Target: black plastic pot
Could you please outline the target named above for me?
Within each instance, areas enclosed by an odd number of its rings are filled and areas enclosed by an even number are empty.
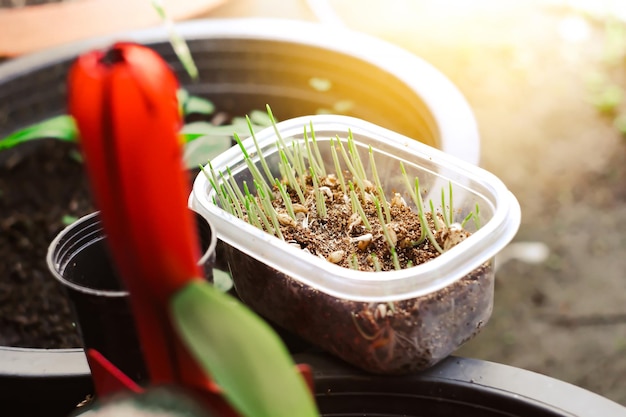
[[[69,297],[74,316],[77,322],[84,348],[93,348],[102,354],[128,376],[139,383],[146,381],[148,377],[138,339],[127,292],[124,288],[112,261],[106,242],[98,212],[83,217],[61,231],[50,245],[47,258],[49,268],[53,276],[61,283]],[[203,256],[200,261],[203,267],[206,279],[212,280],[217,239],[210,224],[201,216],[194,213]]]
[[[475,417],[573,417],[626,416],[626,408],[605,398],[570,384],[536,373],[500,364],[466,358],[450,357],[431,368],[418,374],[399,377],[389,377],[377,376],[358,371],[326,355],[318,354],[295,355],[297,360],[313,365],[317,401],[323,416],[355,417],[359,416],[392,417],[445,417],[452,416]]]
[[[87,50],[104,47],[118,40],[129,40],[151,45],[176,69],[183,85],[192,93],[209,98],[220,109],[236,115],[242,115],[270,104],[276,117],[284,119],[326,111],[338,112],[361,118],[440,148],[475,164],[479,158],[479,134],[473,114],[465,99],[449,80],[427,62],[396,46],[366,35],[308,22],[265,19],[215,19],[185,22],[176,27],[187,40],[199,70],[199,81],[191,82],[172,52],[165,30],[145,30],[104,37],[60,47],[9,61],[0,66],[0,138],[14,130],[65,112],[65,81],[69,66],[78,54]]]

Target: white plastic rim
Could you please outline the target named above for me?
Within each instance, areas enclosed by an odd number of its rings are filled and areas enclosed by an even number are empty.
[[[430,112],[438,129],[440,146],[443,151],[476,165],[480,158],[480,142],[477,124],[472,110],[464,97],[454,84],[432,65],[414,54],[394,44],[369,35],[341,27],[334,27],[319,23],[285,19],[257,18],[237,18],[233,19],[204,19],[187,21],[175,25],[177,30],[186,40],[215,39],[259,39],[314,46],[352,56],[379,67],[403,82],[420,97]],[[68,44],[12,60],[0,66],[0,79],[19,75],[25,68],[34,69],[48,65],[53,61],[71,58],[83,52],[96,48],[104,48],[116,41],[124,40],[142,43],[167,42],[169,33],[163,27],[121,33]]]
[[[283,138],[301,135],[303,127],[312,122],[316,132],[347,132],[349,127],[354,134],[378,139],[386,147],[436,165],[446,171],[478,184],[489,193],[494,212],[490,220],[466,240],[427,263],[403,270],[379,272],[362,272],[340,267],[306,253],[267,233],[231,215],[214,205],[209,194],[211,186],[204,174],[200,173],[195,181],[190,199],[191,208],[204,216],[214,225],[218,238],[244,253],[297,280],[332,296],[358,301],[375,302],[393,301],[421,296],[441,289],[468,274],[493,257],[513,238],[519,227],[521,216],[519,203],[502,182],[492,174],[474,165],[439,150],[373,124],[352,117],[331,115],[317,115],[292,119],[276,124]],[[214,159],[212,165],[216,171],[224,170],[242,159],[240,147],[233,147]],[[272,127],[255,134],[261,150],[277,141]],[[254,141],[250,138],[242,142],[250,154],[254,153]]]

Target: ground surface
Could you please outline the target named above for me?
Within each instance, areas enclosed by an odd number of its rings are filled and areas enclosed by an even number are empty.
[[[497,275],[495,308],[491,322],[480,335],[460,350],[457,354],[490,360],[537,371],[589,389],[626,405],[626,170],[626,143],[605,117],[600,117],[590,102],[589,77],[597,72],[606,73],[606,67],[601,61],[606,45],[603,27],[592,22],[588,38],[579,42],[567,42],[561,34],[564,29],[578,27],[575,13],[560,6],[558,1],[474,1],[465,6],[465,2],[445,2],[446,7],[436,7],[443,2],[409,1],[368,1],[368,7],[352,8],[348,0],[331,0],[331,4],[348,26],[380,36],[404,46],[432,63],[448,76],[468,98],[479,124],[482,140],[482,166],[498,175],[516,195],[522,205],[523,221],[515,242],[539,242],[548,246],[549,257],[537,265],[513,259],[501,266]],[[248,1],[234,0],[217,12],[217,16],[247,15],[310,18],[304,2],[293,2],[287,7],[278,7],[275,0]],[[613,73],[619,78],[625,71],[622,63]],[[597,6],[607,2],[589,2]]]

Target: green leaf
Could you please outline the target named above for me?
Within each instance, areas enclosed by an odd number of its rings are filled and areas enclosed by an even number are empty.
[[[183,103],[183,115],[194,114],[199,114],[208,115],[212,114],[215,110],[214,104],[210,101],[206,99],[196,96],[188,95]]]
[[[8,149],[25,142],[38,139],[49,138],[57,139],[65,141],[77,141],[78,135],[78,131],[76,126],[72,117],[67,115],[62,115],[48,119],[44,121],[27,127],[11,134],[0,141],[0,150]]]
[[[183,142],[184,143],[188,143],[202,137],[221,137],[225,136],[232,137],[235,132],[232,126],[216,126],[208,122],[201,121],[199,122],[194,122],[184,125],[180,132]]]
[[[160,17],[165,25],[168,31],[171,45],[175,53],[191,79],[198,79],[198,70],[186,42],[175,29],[173,21],[168,15],[163,5],[162,0],[152,0],[152,6]]]
[[[319,417],[313,397],[282,341],[266,322],[245,306],[232,297],[221,292],[208,283],[199,280],[186,286],[173,297],[170,305],[173,322],[181,337],[200,364],[222,389],[227,400],[245,417]]]
[[[220,137],[227,136],[232,138],[236,134],[245,138],[251,134],[245,118],[239,117],[234,117],[231,124],[217,126],[205,121],[192,122],[184,125],[180,132],[183,142],[187,143],[204,136],[215,137]],[[252,127],[256,132],[268,126],[254,123]]]
[[[195,138],[197,139],[186,142],[184,146],[183,159],[185,166],[189,169],[196,168],[200,164],[204,165],[207,162],[231,147],[231,137],[227,135],[222,135],[210,136],[206,135]]]
[[[64,215],[61,220],[61,221],[63,225],[68,226],[75,222],[77,219],[78,221],[78,217],[71,215]]]

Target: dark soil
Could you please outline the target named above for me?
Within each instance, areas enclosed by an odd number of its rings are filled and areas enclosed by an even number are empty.
[[[79,217],[95,210],[89,192],[86,178],[75,144],[47,141],[31,148],[22,147],[3,154],[0,166],[0,257],[0,328],[0,345],[22,347],[61,348],[81,346],[81,342],[72,320],[69,305],[59,283],[53,278],[47,267],[46,254],[48,245],[72,218]]]
[[[375,204],[371,202],[361,203],[370,227],[368,231],[358,213],[354,214],[341,191],[330,187],[333,196],[332,201],[327,201],[327,217],[322,219],[317,216],[315,210],[315,204],[312,197],[306,213],[301,213],[303,219],[307,218],[307,228],[299,222],[288,223],[282,232],[286,240],[315,255],[323,257],[329,261],[344,267],[366,271],[385,271],[394,270],[395,266]],[[440,254],[423,235],[423,228],[417,214],[399,199],[394,199],[398,204],[391,203],[390,211],[391,222],[384,226],[396,244],[395,249],[397,254],[398,264],[401,269],[427,262]],[[436,233],[440,246],[444,246],[447,236],[452,234],[461,235],[461,231],[447,233],[442,230]],[[432,219],[429,227],[433,229]],[[420,245],[415,243],[421,241]]]
[[[484,265],[469,275],[449,286],[425,296],[387,303],[360,302],[336,298],[293,279],[242,253],[231,247],[226,247],[226,253],[239,297],[261,315],[291,332],[356,366],[373,373],[386,374],[400,374],[424,369],[443,359],[465,342],[475,336],[488,321],[492,311],[494,274],[490,266]]]

